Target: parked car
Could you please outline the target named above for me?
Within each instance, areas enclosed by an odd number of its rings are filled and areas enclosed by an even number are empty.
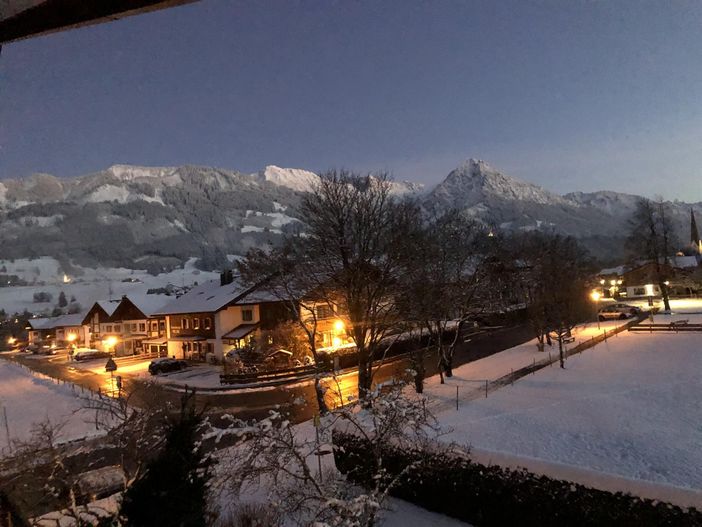
[[[23,352],[28,353],[37,353],[40,347],[36,344],[30,344],[21,349]]]
[[[614,307],[626,310],[627,308],[631,313],[632,315],[636,315],[640,313],[641,313],[642,309],[640,307],[627,304],[623,303],[616,303],[609,307]]]
[[[183,370],[190,365],[184,360],[179,360],[171,358],[163,358],[161,359],[157,359],[151,362],[148,367],[148,370],[151,375],[156,375],[164,373]]]
[[[73,355],[73,359],[76,361],[84,361],[111,357],[111,354],[109,352],[101,351],[94,349],[83,349],[81,350],[77,350]]]
[[[635,316],[640,312],[640,308],[639,308],[625,304],[612,304],[614,305],[606,306],[598,311],[598,317],[600,321],[616,319],[626,319]]]
[[[53,347],[45,345],[38,348],[34,353],[41,355],[53,355],[65,353],[69,350],[63,347]]]

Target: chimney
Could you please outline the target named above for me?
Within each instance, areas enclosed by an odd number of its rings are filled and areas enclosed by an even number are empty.
[[[233,282],[233,271],[231,270],[225,270],[220,273],[220,285],[222,286],[227,285]]]

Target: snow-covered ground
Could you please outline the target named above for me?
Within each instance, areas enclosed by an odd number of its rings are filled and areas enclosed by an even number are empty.
[[[190,259],[183,268],[153,276],[144,271],[122,268],[80,268],[76,276],[66,275],[56,259],[48,257],[42,257],[34,260],[20,259],[12,261],[0,259],[0,269],[6,269],[2,274],[15,275],[33,285],[24,286],[0,287],[0,308],[9,313],[21,312],[26,309],[32,312],[51,311],[57,303],[59,295],[63,291],[69,300],[73,295],[85,310],[89,309],[95,301],[120,297],[126,294],[146,294],[148,289],[164,287],[171,284],[177,287],[190,286],[195,282],[202,283],[219,277],[216,273],[201,271],[195,268],[195,258]],[[47,303],[35,303],[32,296],[39,292],[46,292],[52,295],[52,301]]]
[[[96,430],[93,414],[83,410],[80,390],[74,391],[70,384],[58,384],[52,379],[29,371],[16,364],[8,362],[0,357],[0,429],[0,455],[8,453],[8,448],[14,440],[28,440],[31,436],[32,425],[48,420],[53,424],[64,424],[60,436],[60,440],[69,440],[102,433]],[[7,414],[7,428],[5,427],[4,414]]]
[[[702,357],[702,333],[671,333],[645,334],[624,332],[599,345],[567,360],[565,370],[555,366],[545,368],[483,398],[459,402],[459,411],[455,410],[455,384],[469,391],[464,379],[492,379],[528,363],[537,352],[520,346],[456,369],[456,379],[441,387],[436,379],[428,381],[427,392],[431,398],[447,401],[454,400],[454,405],[439,404],[439,417],[442,424],[452,430],[445,439],[473,446],[483,452],[492,452],[572,466],[649,482],[702,490]],[[680,313],[675,316],[655,315],[656,322],[685,319],[691,322],[702,322],[702,316]],[[687,311],[693,311],[701,307],[688,302]]]
[[[543,352],[538,351],[536,344],[536,338],[523,344],[466,364],[454,369],[453,376],[446,384],[442,385],[438,376],[434,376],[425,380],[425,385],[435,401],[438,399],[455,408],[456,390],[457,385],[459,390],[459,400],[473,397],[476,393],[484,391],[484,380],[493,381],[512,372],[550,358],[556,358],[559,354],[557,341],[553,341],[553,346],[546,345]],[[599,323],[591,323],[576,327],[572,332],[574,341],[565,345],[565,349],[571,348],[596,336],[629,322],[629,320],[613,320]]]

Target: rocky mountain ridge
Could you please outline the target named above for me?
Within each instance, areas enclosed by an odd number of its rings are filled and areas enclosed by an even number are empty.
[[[227,264],[227,255],[242,255],[251,247],[277,243],[285,232],[296,232],[302,228],[298,212],[301,198],[313,188],[319,177],[310,171],[269,166],[254,174],[209,167],[147,167],[115,165],[103,171],[73,178],[60,178],[45,174],[37,174],[21,179],[0,180],[0,259],[52,256],[69,265],[71,261],[87,266],[107,265],[146,269],[156,272],[172,269],[195,255],[203,269],[215,269]],[[496,228],[516,231],[547,230],[576,236],[597,256],[606,256],[621,252],[623,238],[638,196],[608,191],[589,193],[576,192],[561,196],[528,182],[503,174],[482,160],[470,159],[449,173],[443,181],[428,190],[416,183],[392,182],[393,195],[417,197],[426,209],[439,211],[458,207],[478,221]],[[702,203],[672,202],[673,220],[679,223],[682,238],[691,208],[702,218]]]

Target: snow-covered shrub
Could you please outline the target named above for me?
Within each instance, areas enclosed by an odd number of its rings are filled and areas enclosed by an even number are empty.
[[[213,437],[234,434],[241,442],[221,458],[219,463],[221,491],[235,514],[240,503],[246,503],[253,496],[264,501],[292,524],[327,526],[373,526],[389,492],[404,472],[393,474],[386,471],[381,445],[386,442],[419,449],[435,438],[438,430],[434,418],[427,410],[422,398],[406,396],[402,386],[397,385],[382,393],[374,392],[362,405],[356,400],[315,420],[316,428],[309,423],[294,425],[278,411],[272,411],[267,419],[249,422],[232,419],[230,427],[212,432]],[[367,453],[367,466],[372,467],[369,480],[373,483],[364,489],[351,483],[334,467],[331,442],[334,429],[356,434],[373,447]]]
[[[694,509],[684,509],[670,504],[636,497],[628,494],[607,492],[564,481],[533,474],[525,470],[509,470],[493,465],[487,466],[472,462],[468,453],[456,449],[440,451],[421,449],[387,443],[381,445],[383,466],[389,477],[396,477],[395,483],[389,490],[390,494],[429,509],[481,526],[518,525],[524,527],[580,527],[665,525],[685,527],[702,525],[702,513]],[[334,435],[334,454],[337,467],[353,481],[371,488],[375,485],[376,468],[371,461],[377,456],[374,452],[378,447],[357,434],[336,431]]]

